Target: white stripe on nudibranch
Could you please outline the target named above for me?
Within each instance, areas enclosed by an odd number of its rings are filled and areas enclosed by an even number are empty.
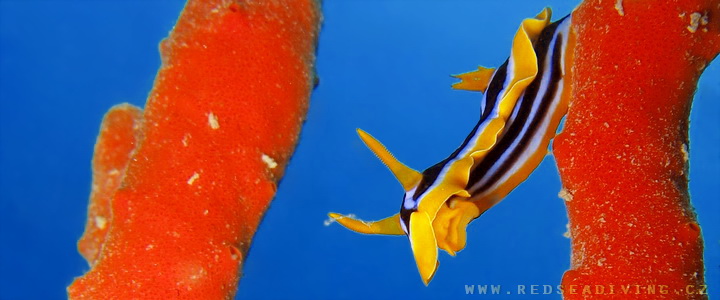
[[[410,190],[408,191],[404,194],[403,205],[403,207],[408,210],[409,210],[413,209],[417,207],[417,201],[415,201],[415,199],[414,195],[417,189],[417,185]]]
[[[568,51],[567,46],[570,34],[570,26],[572,22],[572,15],[570,15],[557,27],[556,35],[561,32],[563,36],[561,49],[562,49],[563,56],[560,61],[561,67],[561,73],[564,77],[566,74],[565,57]]]

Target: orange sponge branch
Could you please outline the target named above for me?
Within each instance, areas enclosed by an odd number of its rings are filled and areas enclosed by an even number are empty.
[[[619,0],[615,1],[587,0],[573,14],[573,27],[577,35],[572,86],[572,102],[563,131],[554,142],[554,150],[564,187],[561,193],[567,204],[572,242],[572,267],[563,277],[564,296],[568,299],[592,298],[599,294],[620,299],[691,298],[702,299],[707,297],[700,294],[704,282],[702,257],[703,243],[688,192],[688,121],[692,97],[700,74],[720,50],[720,0]]]
[[[88,209],[88,220],[86,224],[85,232],[78,243],[78,250],[92,267],[100,252],[109,228],[109,223],[112,219],[111,200],[122,181],[128,164],[137,145],[142,139],[142,111],[138,108],[128,104],[120,104],[110,109],[105,115],[95,147],[93,161],[93,181],[90,202]]]
[[[257,227],[276,190],[276,185],[295,147],[314,81],[313,62],[320,17],[316,0],[270,1],[190,0],[169,37],[161,43],[162,64],[144,112],[127,105],[115,107],[106,116],[99,136],[93,163],[94,183],[86,232],[79,244],[79,249],[93,268],[68,288],[69,298],[77,299],[230,299],[235,293],[242,263]]]

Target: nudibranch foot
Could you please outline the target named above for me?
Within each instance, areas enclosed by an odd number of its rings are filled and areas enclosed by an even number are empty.
[[[428,285],[429,281],[433,278],[439,264],[438,259],[438,250],[436,237],[433,230],[427,228],[432,228],[432,220],[427,213],[420,211],[416,211],[411,214],[409,222],[410,226],[409,231],[409,237],[411,246],[416,262],[417,267],[424,284]]]

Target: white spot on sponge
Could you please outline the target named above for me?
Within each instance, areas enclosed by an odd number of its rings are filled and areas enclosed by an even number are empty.
[[[617,0],[614,7],[617,11],[620,16],[625,16],[624,9],[622,2],[624,0]]]
[[[191,136],[190,133],[187,133],[183,136],[182,143],[184,147],[188,147],[189,143],[189,140]]]
[[[558,194],[558,197],[568,202],[573,200],[573,195],[569,191],[564,188],[562,188]]]
[[[597,265],[597,266],[602,267],[604,265],[604,261],[606,261],[606,258],[600,258],[599,260],[598,258]]]
[[[690,14],[690,24],[691,25],[687,26],[687,30],[692,33],[695,33],[699,27],[702,16],[703,15],[698,12],[693,12],[695,13]]]
[[[187,184],[189,185],[193,185],[194,182],[198,179],[199,179],[200,175],[196,172],[188,179]]]
[[[208,115],[208,122],[210,127],[214,130],[216,130],[220,128],[219,122],[217,116],[210,112]]]
[[[278,164],[277,163],[273,158],[263,153],[261,156],[262,161],[266,164],[269,169],[273,169],[277,167]]]
[[[95,224],[95,225],[97,228],[102,230],[106,228],[107,223],[107,219],[105,217],[101,216],[97,216],[94,218]]]

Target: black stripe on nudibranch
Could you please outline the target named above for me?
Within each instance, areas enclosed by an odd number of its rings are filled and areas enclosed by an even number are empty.
[[[410,223],[410,217],[412,213],[417,211],[417,209],[406,209],[403,204],[401,207],[400,214],[400,222],[402,222],[404,226],[403,226],[406,233],[409,237],[410,231],[410,226],[409,221]]]

